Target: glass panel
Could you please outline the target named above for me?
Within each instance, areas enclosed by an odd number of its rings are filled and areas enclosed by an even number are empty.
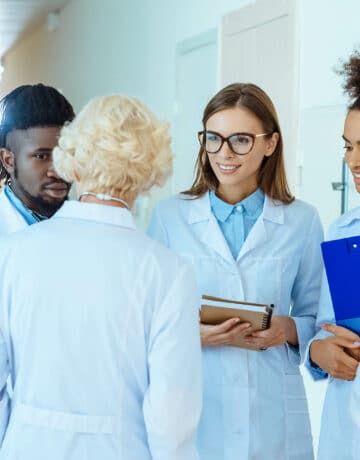
[[[355,185],[353,181],[352,175],[349,173],[349,169],[346,167],[344,176],[345,178],[345,198],[344,196],[345,204],[345,211],[352,209],[359,206],[360,204],[360,195],[356,190]]]
[[[341,197],[342,193],[339,187],[343,181],[342,174],[343,142],[342,138],[344,121],[346,113],[346,106],[342,105],[311,107],[300,112],[299,129],[299,156],[302,167],[302,183],[300,187],[300,197],[314,205],[318,209],[326,233],[329,226],[341,213]]]

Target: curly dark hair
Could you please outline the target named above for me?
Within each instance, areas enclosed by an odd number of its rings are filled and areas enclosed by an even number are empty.
[[[360,110],[360,50],[355,50],[346,63],[342,63],[342,68],[336,72],[344,77],[345,81],[343,85],[344,91],[349,95],[351,99],[351,103],[348,110]]]
[[[68,121],[72,121],[75,115],[72,106],[64,96],[58,91],[55,88],[41,84],[34,85],[24,85],[16,88],[0,100],[0,148],[8,148],[7,143],[7,136],[12,130],[19,129],[27,129],[31,127],[41,127],[62,126]],[[0,161],[0,184],[4,179],[6,183],[10,177]]]

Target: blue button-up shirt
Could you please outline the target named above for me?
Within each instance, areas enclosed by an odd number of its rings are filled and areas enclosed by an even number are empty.
[[[260,189],[258,189],[243,200],[235,204],[230,204],[217,197],[214,191],[210,191],[210,203],[212,211],[217,220],[234,258],[236,260],[243,244],[253,226],[262,212],[265,198],[264,192]]]

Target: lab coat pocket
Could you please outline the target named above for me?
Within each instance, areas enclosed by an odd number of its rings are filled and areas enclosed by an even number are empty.
[[[35,426],[63,431],[69,431],[79,433],[108,434],[113,434],[118,431],[115,417],[111,416],[104,416],[86,415],[42,409],[33,406],[21,404],[17,404],[15,411],[17,422],[21,424]]]
[[[90,460],[101,458],[118,458],[119,453],[115,434],[120,432],[117,418],[110,416],[87,415],[49,410],[19,403],[15,403],[6,435],[1,450],[0,458],[11,460],[35,459],[40,460],[76,460],[83,458]]]
[[[2,457],[11,460],[30,459],[43,460],[64,460],[76,460],[80,458],[95,459],[100,458],[115,458],[117,454],[116,439],[115,433],[119,435],[120,431],[119,422],[117,418],[113,416],[86,415],[74,413],[49,410],[19,403],[16,403],[12,412],[8,429],[1,451]]]
[[[312,439],[307,401],[302,377],[300,372],[292,374],[284,374],[284,380],[285,386],[284,390],[285,398],[286,422],[286,431],[288,459],[305,460],[309,460],[313,459],[312,443]]]

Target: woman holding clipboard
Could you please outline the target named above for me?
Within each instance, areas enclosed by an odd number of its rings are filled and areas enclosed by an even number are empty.
[[[313,458],[311,436],[306,399],[298,364],[313,333],[320,286],[322,229],[317,212],[309,205],[294,199],[289,192],[283,162],[283,143],[276,111],[268,95],[256,85],[236,83],[225,87],[208,102],[203,115],[203,130],[199,133],[200,149],[196,165],[196,178],[190,190],[162,202],[155,208],[149,230],[150,235],[192,262],[196,272],[200,294],[242,301],[276,304],[270,329],[251,334],[249,325],[233,318],[219,325],[201,325],[204,393],[203,410],[198,437],[198,446],[202,460],[264,459],[269,460],[308,460]]]
[[[321,328],[309,346],[309,357],[306,362],[308,368],[315,379],[329,378],[329,382],[322,415],[322,422],[319,446],[318,460],[358,460],[360,456],[359,427],[356,431],[354,420],[360,427],[360,402],[359,397],[355,392],[352,400],[351,395],[356,389],[354,382],[358,369],[360,353],[360,336],[343,327],[334,325],[335,317],[326,276],[324,274],[317,323]],[[356,189],[360,194],[360,52],[355,52],[350,58],[349,62],[345,64],[341,73],[345,76],[345,83],[344,87],[352,99],[345,121],[343,134],[346,163],[353,177]],[[360,235],[360,206],[341,216],[330,226],[328,240],[334,240]],[[358,388],[360,392],[360,382],[356,382]]]

